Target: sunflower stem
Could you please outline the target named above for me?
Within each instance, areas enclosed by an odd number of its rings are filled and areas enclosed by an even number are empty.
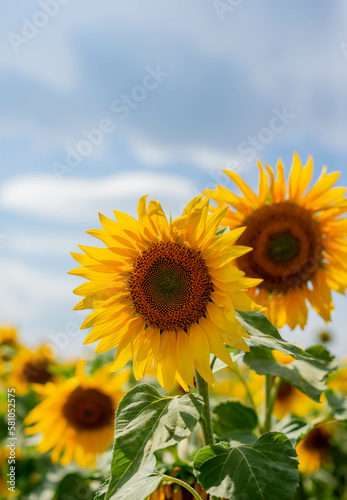
[[[265,421],[263,429],[263,433],[271,431],[272,415],[273,411],[276,400],[281,383],[282,379],[278,377],[278,378],[274,377],[270,375],[266,375],[266,400],[265,417]]]
[[[204,401],[204,407],[200,421],[201,426],[203,435],[203,442],[204,446],[213,445],[214,441],[211,411],[210,407],[209,394],[209,388],[208,384],[200,375],[195,368],[196,381],[197,391],[199,395],[201,395]]]
[[[196,383],[197,389],[198,394],[201,395],[204,401],[204,407],[200,421],[203,437],[203,442],[204,446],[212,446],[215,444],[213,430],[212,421],[212,417],[209,398],[209,386],[207,382],[202,378],[195,368]],[[210,500],[217,500],[217,498],[213,496],[210,496]]]
[[[198,493],[189,485],[183,481],[177,478],[163,474],[160,474],[161,477],[166,480],[177,484],[184,488],[188,490],[196,500],[202,500],[202,499]]]
[[[271,429],[272,413],[271,397],[273,380],[273,376],[268,374],[266,375],[265,384],[265,420],[263,430],[264,433],[269,432]]]
[[[257,409],[252,395],[248,386],[247,382],[244,378],[237,365],[235,361],[234,366],[234,368],[230,368],[230,369],[239,379],[244,386],[245,388],[248,400],[253,410],[257,413]]]

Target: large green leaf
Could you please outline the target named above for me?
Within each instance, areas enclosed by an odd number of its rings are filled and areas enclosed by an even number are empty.
[[[92,500],[94,495],[90,489],[86,481],[80,474],[76,473],[70,473],[63,478],[58,485],[54,496],[54,500],[72,500],[80,498],[87,500]]]
[[[150,461],[136,472],[133,475],[122,487],[111,496],[112,499],[140,499],[138,500],[146,499],[159,485],[163,478],[159,474],[155,473],[156,458],[153,454]],[[94,500],[99,500],[104,499],[108,489],[109,481],[108,481],[102,485],[95,496]]]
[[[306,359],[297,359],[288,364],[282,364],[277,361],[270,350],[259,347],[251,346],[250,352],[246,353],[244,357],[244,362],[259,374],[264,375],[268,374],[280,377],[288,382],[314,400],[319,402],[321,393],[326,390],[326,379],[332,368],[336,364],[331,356],[326,359],[328,352],[324,347],[322,351],[315,351],[323,357],[318,359],[317,355],[314,359],[310,357]],[[305,351],[309,356],[313,356],[312,351]],[[322,363],[318,362],[321,359]]]
[[[116,413],[115,430],[115,439],[111,469],[110,483],[104,498],[99,493],[99,498],[118,500],[143,500],[153,491],[158,483],[158,477],[153,478],[153,452],[171,446],[189,436],[200,418],[203,408],[203,401],[200,395],[194,394],[188,394],[176,397],[163,397],[152,387],[143,383],[133,388],[124,396],[119,405]],[[134,478],[143,485],[141,489],[135,488]]]
[[[258,426],[258,419],[256,414],[252,408],[247,407],[236,401],[226,401],[228,402],[223,402],[213,408],[213,426],[215,433],[221,437],[232,431],[252,431]]]
[[[272,350],[278,350],[284,353],[292,356],[296,359],[308,362],[312,365],[320,368],[324,367],[329,371],[335,370],[337,366],[337,360],[322,346],[313,346],[305,351],[283,339],[277,330],[262,313],[256,312],[244,312],[236,311],[236,317],[240,323],[251,336],[248,340],[252,345]]]
[[[205,447],[198,452],[194,461],[194,470],[199,482],[208,493],[217,497],[232,500],[250,499],[255,500],[291,500],[295,492],[299,479],[297,455],[293,446],[284,434],[273,432],[262,435],[254,444],[230,447],[220,444]]]

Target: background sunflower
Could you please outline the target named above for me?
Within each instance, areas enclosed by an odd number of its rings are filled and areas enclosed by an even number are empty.
[[[302,473],[309,475],[318,470],[325,465],[331,460],[331,450],[333,431],[333,426],[328,424],[323,425],[319,425],[315,427],[297,444],[296,448],[299,459],[299,468]]]
[[[122,389],[129,378],[128,370],[119,373],[115,376],[110,376],[108,365],[100,368],[88,377],[84,372],[85,361],[81,360],[76,366],[76,376],[57,384],[48,382],[45,386],[35,385],[35,390],[44,397],[43,401],[36,406],[25,419],[27,435],[42,433],[41,439],[37,446],[38,453],[44,453],[51,450],[51,462],[66,465],[73,461],[83,467],[95,467],[96,457],[106,451],[111,444],[113,436],[115,412],[119,402],[123,395]]]
[[[235,172],[228,170],[224,171],[241,191],[243,196],[236,195],[228,189],[218,185],[216,191],[208,189],[204,192],[217,202],[219,208],[229,207],[222,222],[232,229],[242,226],[247,226],[244,232],[240,237],[237,243],[252,247],[253,251],[237,260],[237,266],[249,276],[263,279],[258,288],[250,291],[250,296],[258,303],[268,308],[269,319],[278,327],[288,324],[292,329],[298,325],[302,328],[306,325],[308,313],[308,302],[325,321],[330,321],[333,304],[331,290],[344,294],[347,286],[347,220],[345,216],[347,209],[346,189],[341,187],[333,187],[340,174],[336,172],[328,174],[325,166],[318,181],[308,190],[313,172],[313,161],[311,156],[304,167],[295,152],[287,189],[283,164],[280,159],[277,164],[277,178],[270,166],[266,165],[269,181],[264,167],[259,163],[260,174],[259,191],[257,195]]]
[[[45,384],[56,379],[53,374],[52,370],[54,363],[52,352],[48,346],[40,346],[37,350],[33,350],[21,347],[9,362],[9,372],[6,378],[8,386],[14,388],[17,395],[21,396],[28,393],[32,384]]]

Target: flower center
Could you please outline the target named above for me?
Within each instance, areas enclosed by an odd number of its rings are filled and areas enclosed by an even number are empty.
[[[327,430],[317,427],[310,431],[309,433],[305,438],[305,448],[309,450],[323,451],[329,448],[330,435]]]
[[[45,361],[36,362],[34,361],[26,363],[22,371],[22,376],[26,382],[31,383],[45,384],[52,379],[52,375],[48,372],[47,368],[49,363],[45,360]]]
[[[238,264],[247,276],[264,279],[260,286],[270,291],[284,291],[293,290],[312,279],[323,260],[323,242],[319,224],[306,209],[290,202],[283,202],[260,208],[245,220],[246,230],[237,243],[252,247],[253,251],[238,259]]]
[[[63,414],[71,426],[79,430],[95,430],[112,424],[114,414],[114,410],[111,398],[105,394],[95,389],[83,389],[78,386],[70,395],[63,408]]]
[[[294,389],[292,385],[284,381],[282,381],[279,388],[277,396],[277,399],[281,401],[285,400],[291,396],[291,395],[294,391]]]
[[[206,313],[206,307],[213,289],[212,281],[204,261],[198,252],[183,245],[175,242],[160,242],[142,252],[135,262],[131,271],[129,281],[130,294],[137,314],[141,315],[148,324],[161,330],[177,331],[186,329]]]
[[[269,260],[276,264],[281,265],[287,265],[293,261],[300,253],[300,240],[289,231],[286,232],[274,234],[269,237],[267,244],[267,253]]]

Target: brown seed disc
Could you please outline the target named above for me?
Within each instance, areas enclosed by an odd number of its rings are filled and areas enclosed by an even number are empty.
[[[105,394],[93,388],[85,389],[78,386],[70,395],[63,408],[63,414],[71,426],[79,430],[95,430],[112,424],[115,408],[114,410],[111,398]]]
[[[277,395],[277,399],[280,401],[286,400],[287,399],[293,394],[295,390],[293,386],[290,384],[284,381],[282,381],[279,388]]]
[[[21,374],[25,381],[31,383],[45,384],[52,379],[52,375],[47,370],[48,366],[48,362],[45,360],[38,361],[34,361],[26,363],[23,369]]]
[[[324,246],[318,222],[312,216],[311,212],[291,202],[283,202],[263,207],[257,210],[245,220],[246,229],[237,244],[253,247],[253,251],[239,258],[237,262],[239,266],[249,277],[264,279],[260,286],[270,291],[283,291],[294,290],[310,280],[315,274],[318,268],[322,264]]]
[[[304,441],[304,445],[305,449],[310,450],[314,450],[322,452],[329,449],[330,433],[325,429],[320,427],[316,427],[305,437]]]
[[[173,331],[185,330],[205,314],[207,305],[213,288],[212,281],[207,269],[205,262],[198,252],[183,245],[175,242],[159,242],[142,252],[134,263],[129,280],[130,295],[136,312],[143,317],[147,324],[158,328],[162,331],[166,330]]]

